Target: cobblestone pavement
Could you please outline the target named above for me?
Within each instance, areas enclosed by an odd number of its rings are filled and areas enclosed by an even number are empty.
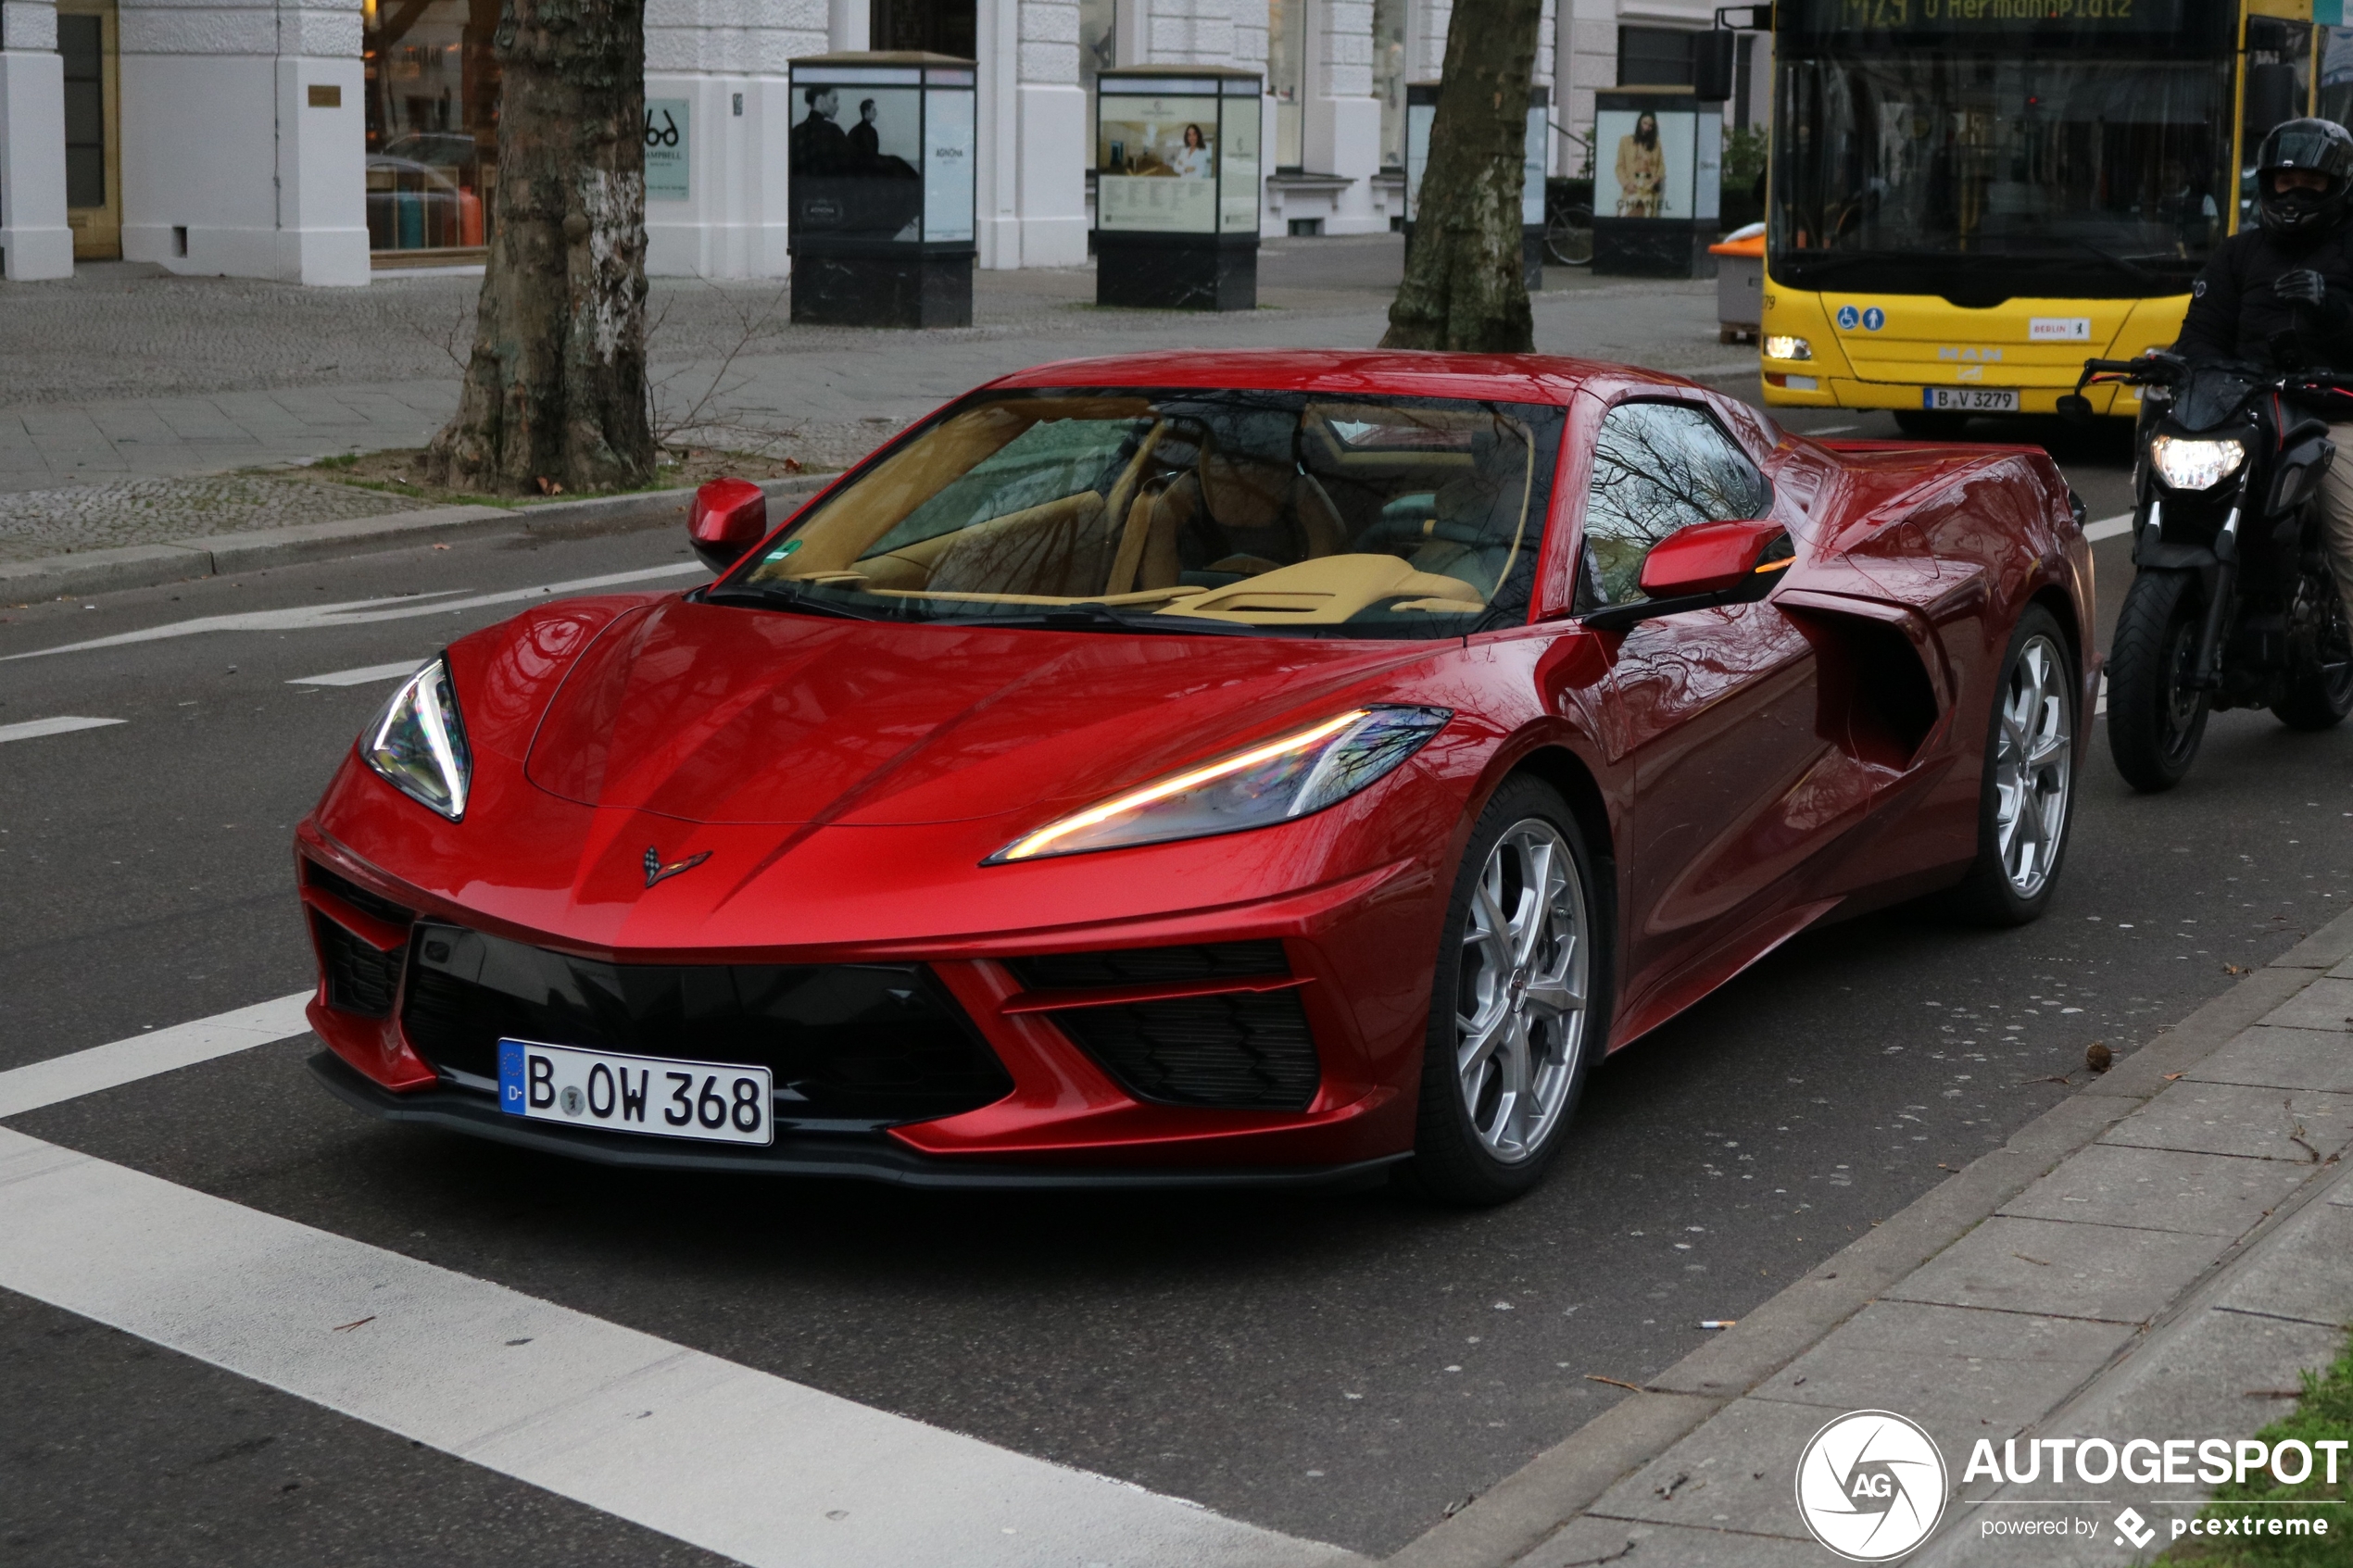
[[[480,280],[471,275],[384,276],[366,289],[318,289],[254,281],[171,277],[148,265],[85,265],[69,282],[0,284],[0,361],[12,371],[0,394],[0,558],[355,515],[258,474],[230,471],[308,463],[326,455],[422,445],[452,410]],[[1050,359],[1159,347],[1365,346],[1378,341],[1403,259],[1397,236],[1273,242],[1261,250],[1261,310],[1219,316],[1097,308],[1093,268],[976,273],[974,327],[925,332],[792,326],[781,286],[656,279],[648,308],[656,423],[698,444],[786,453],[818,468],[849,463],[909,420],[987,378]],[[1742,366],[1743,352],[1717,344],[1712,282],[1627,282],[1555,269],[1534,303],[1539,349],[1720,373]],[[389,495],[370,510],[402,509]]]
[[[47,490],[0,493],[0,560],[15,560],[160,541],[174,541],[250,530],[383,515],[429,508],[434,502],[353,485],[260,473],[234,473],[196,477],[121,480]]]

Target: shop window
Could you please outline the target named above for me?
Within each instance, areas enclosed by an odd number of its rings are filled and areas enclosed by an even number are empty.
[[[1385,169],[1402,169],[1405,161],[1406,119],[1405,104],[1407,0],[1375,0],[1373,9],[1374,91],[1381,106],[1380,162]]]
[[[477,249],[488,244],[497,179],[499,74],[491,45],[499,10],[497,0],[363,0],[363,56],[366,87],[366,208],[371,251],[381,254]]]
[[[976,58],[976,0],[872,0],[870,38],[872,48],[880,51],[926,51],[965,59]]]
[[[1276,100],[1276,169],[1297,169],[1302,167],[1303,140],[1303,78],[1305,15],[1308,0],[1268,0],[1268,44],[1267,91]]]
[[[1621,26],[1618,31],[1617,86],[1689,85],[1693,82],[1691,43],[1692,32],[1669,29]]]
[[[1117,65],[1116,28],[1117,17],[1116,0],[1080,0],[1078,49],[1080,82],[1087,99],[1087,123],[1091,127],[1095,122],[1095,101],[1098,73]]]

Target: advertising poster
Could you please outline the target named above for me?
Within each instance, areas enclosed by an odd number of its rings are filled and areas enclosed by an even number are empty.
[[[1254,96],[1222,98],[1223,127],[1219,158],[1221,227],[1227,232],[1252,232],[1257,229],[1260,199],[1259,178],[1262,102]]]
[[[1689,108],[1662,110],[1643,109],[1603,109],[1596,116],[1595,215],[1606,217],[1690,220],[1697,216],[1693,207],[1694,112]]]
[[[789,134],[790,173],[798,216],[804,230],[870,239],[920,240],[924,209],[921,88],[916,85],[801,84],[795,93],[794,119]]]
[[[685,201],[690,199],[690,105],[686,99],[646,99],[645,143],[645,186],[647,200]]]
[[[975,238],[975,93],[966,89],[934,90],[927,93],[924,172],[925,196],[922,236],[928,242],[963,242]]]
[[[1141,232],[1215,232],[1218,225],[1217,144],[1220,129],[1220,100],[1211,96],[1114,95],[1106,91],[1101,100],[1098,156],[1098,222],[1102,229]]]

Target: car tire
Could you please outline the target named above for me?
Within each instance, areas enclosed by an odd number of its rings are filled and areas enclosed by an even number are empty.
[[[1589,846],[1557,791],[1523,774],[1499,788],[1475,824],[1450,897],[1434,975],[1421,1079],[1414,1158],[1404,1173],[1408,1184],[1430,1198],[1466,1206],[1493,1206],[1537,1186],[1561,1147],[1591,1063],[1606,1047],[1612,951],[1607,904]]]
[[[2197,754],[2210,709],[2210,693],[2186,691],[2183,684],[2200,633],[2204,605],[2194,572],[2175,571],[2141,571],[2129,588],[2117,622],[2108,670],[2107,721],[2110,753],[2120,773],[2136,792],[2157,793],[2171,789],[2187,773]]]
[[[1952,896],[1957,911],[1976,923],[2012,927],[2037,919],[2048,903],[2062,868],[2071,822],[2080,736],[2078,667],[2069,640],[2049,610],[2031,605],[2017,621],[2007,647],[1989,720],[1982,774],[1977,857]]]

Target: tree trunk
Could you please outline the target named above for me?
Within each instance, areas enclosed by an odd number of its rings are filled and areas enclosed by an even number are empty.
[[[1533,349],[1532,320],[1523,276],[1521,212],[1527,117],[1542,0],[1457,0],[1450,19],[1446,53],[1427,163],[1417,194],[1415,233],[1405,277],[1392,304],[1381,347],[1526,353]]]
[[[654,456],[644,365],[644,0],[505,0],[494,44],[502,72],[494,237],[477,307],[477,330],[457,414],[431,445],[427,473],[438,483],[489,493],[523,494],[631,486],[650,477]]]

